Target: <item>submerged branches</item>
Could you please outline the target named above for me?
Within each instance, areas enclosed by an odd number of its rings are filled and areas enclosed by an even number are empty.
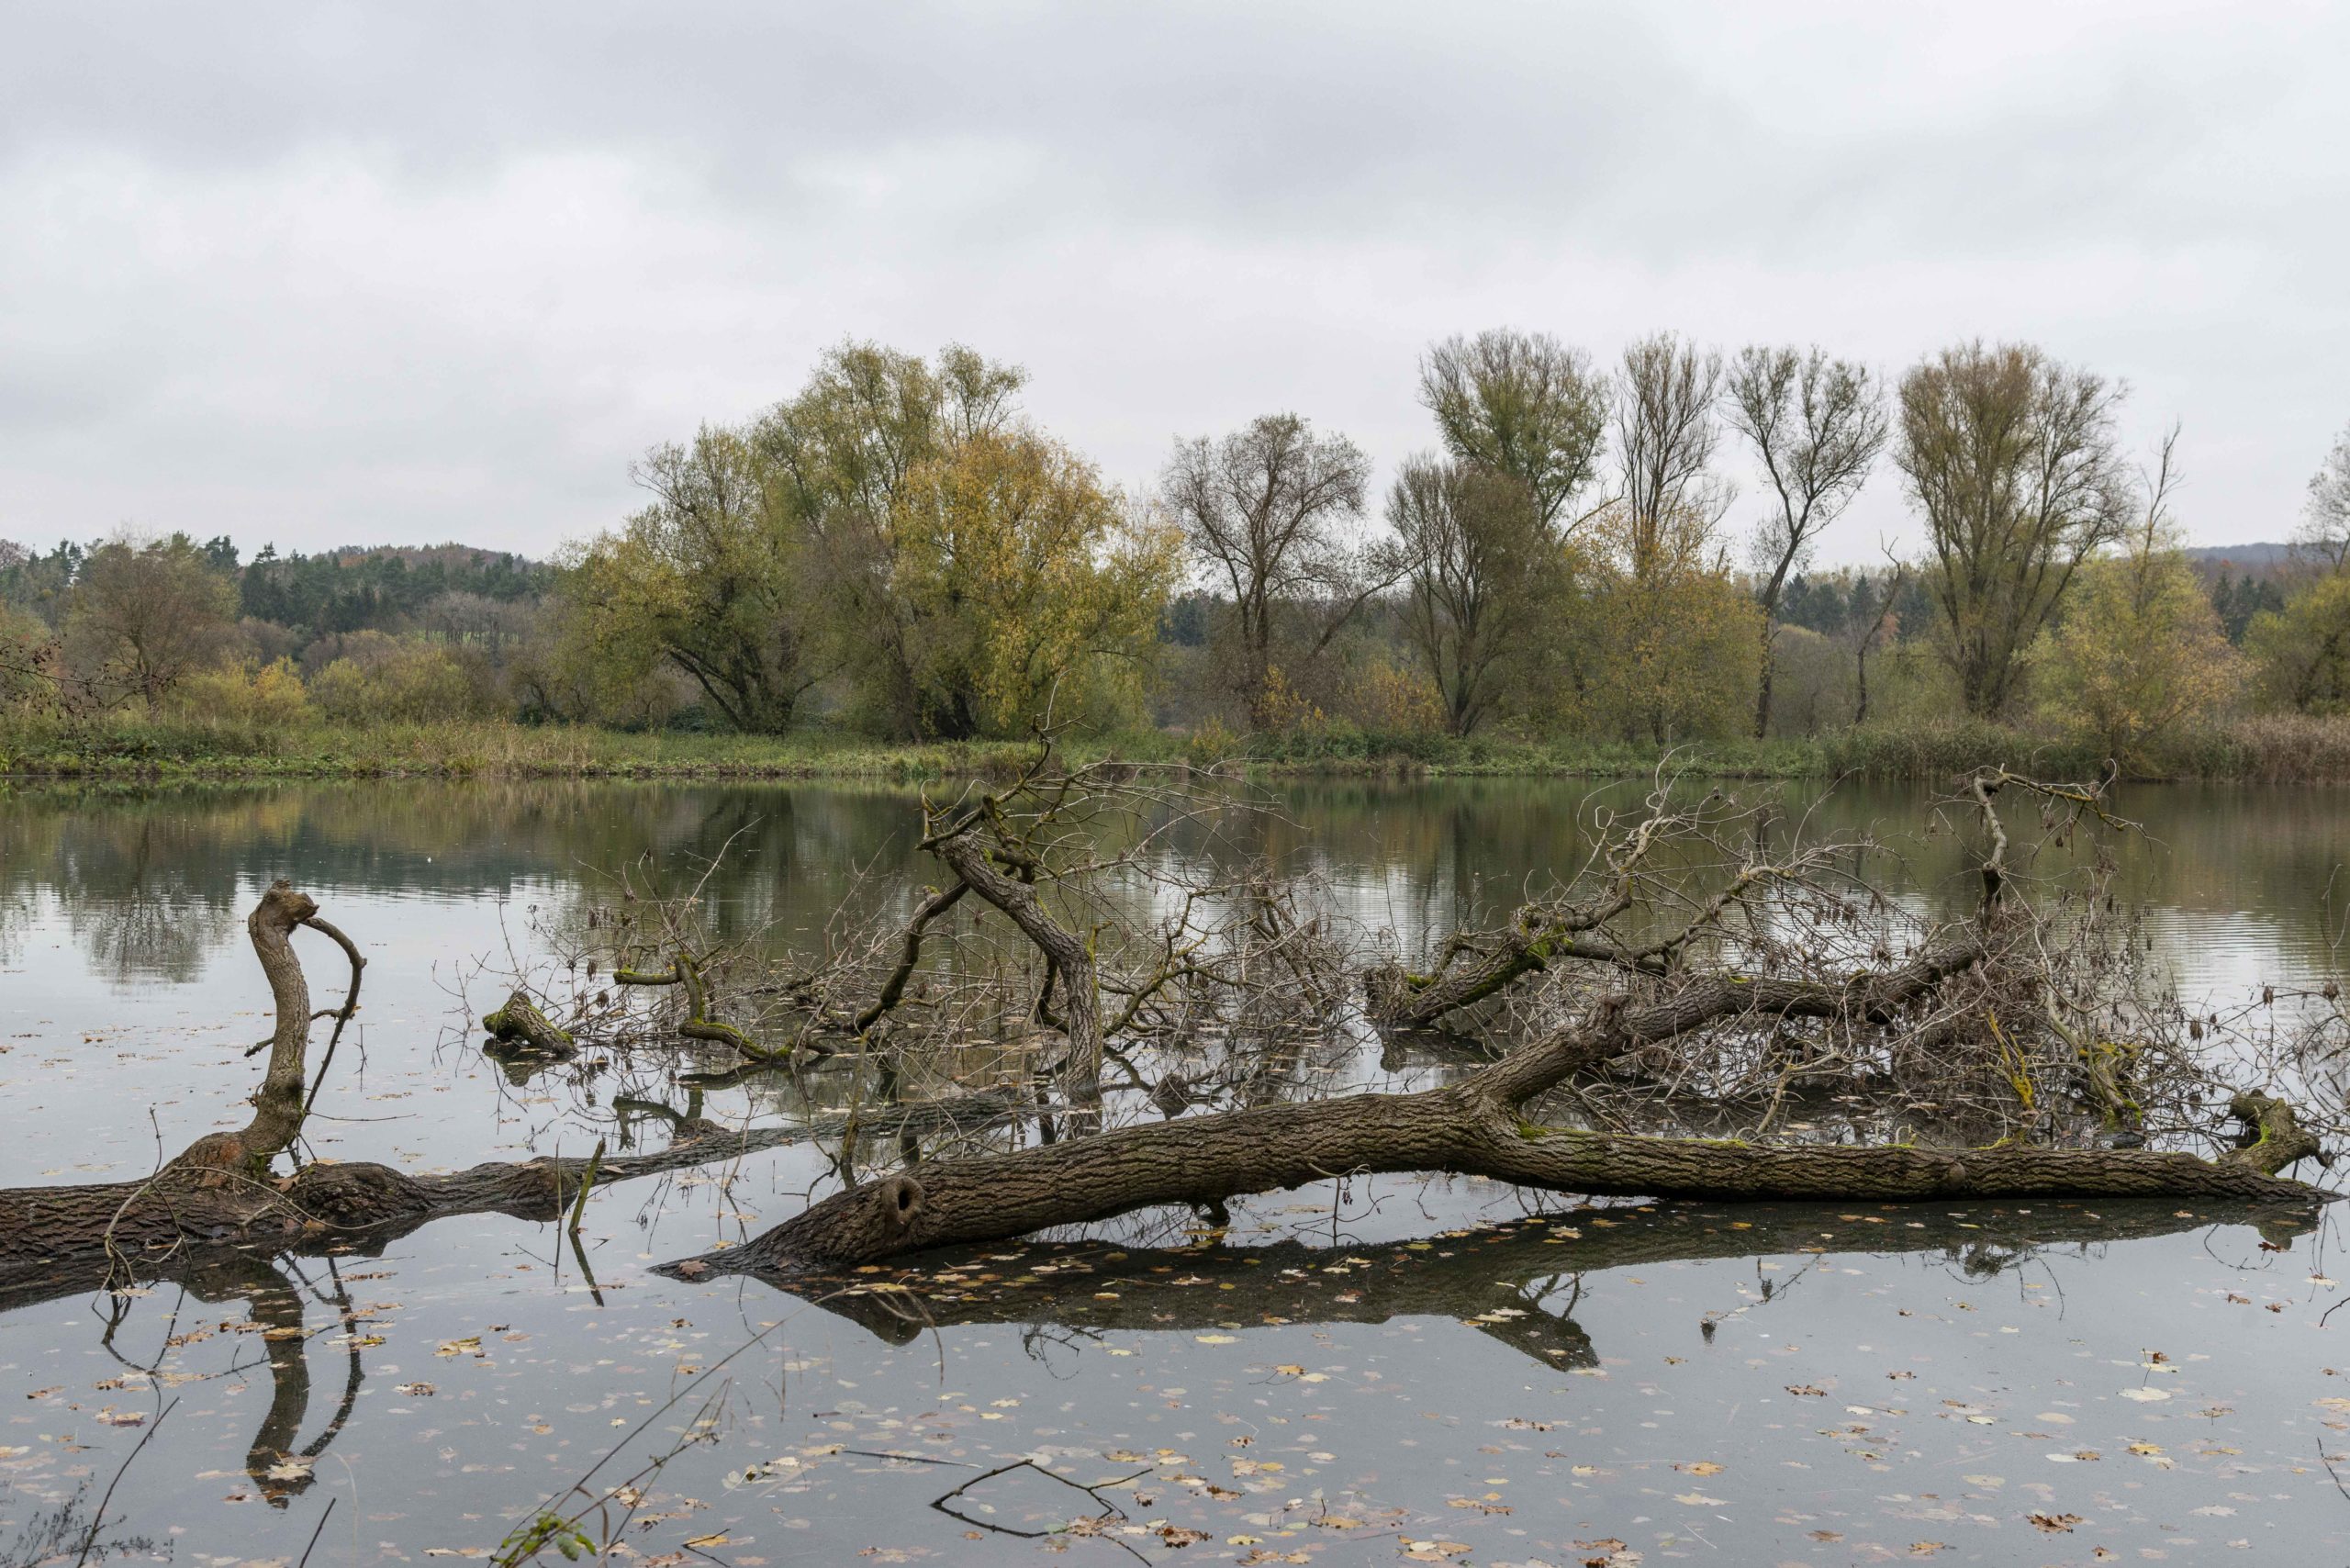
[[[1767,939],[1767,902],[1782,912],[1802,898],[1837,902],[1847,878],[1841,869],[1865,844],[1795,842],[1774,851],[1768,842],[1768,809],[1742,806],[1714,790],[1693,805],[1676,804],[1677,780],[1661,775],[1651,787],[1640,815],[1626,825],[1600,822],[1597,848],[1580,877],[1549,895],[1525,903],[1496,931],[1456,933],[1444,942],[1432,972],[1416,975],[1391,958],[1363,977],[1371,1017],[1384,1029],[1434,1028],[1502,995],[1520,980],[1561,964],[1590,964],[1634,977],[1668,978],[1707,945],[1734,946]]]
[[[2305,1204],[2322,1194],[2285,1176],[2341,1124],[2333,1058],[2245,1053],[2215,1016],[2190,1018],[2146,963],[2139,913],[2118,903],[2101,840],[2064,876],[2043,875],[1995,803],[2036,796],[2048,837],[2118,826],[2102,790],[1980,772],[1953,796],[1984,888],[1965,916],[1941,922],[1873,881],[1874,841],[1818,839],[1807,821],[1658,778],[1634,812],[1600,816],[1580,869],[1490,930],[1433,936],[1429,973],[1366,965],[1372,941],[1342,918],[1337,891],[1231,847],[1220,834],[1229,797],[1120,764],[1061,770],[1048,737],[1010,783],[923,805],[921,846],[942,884],[853,901],[805,950],[779,954],[703,902],[707,878],[673,890],[644,864],[539,931],[554,958],[513,982],[488,1025],[550,1058],[571,1046],[581,1092],[600,1073],[618,1116],[608,1182],[817,1136],[840,1190],[697,1270],[830,1268],[1173,1205],[1220,1213],[1230,1197],[1362,1172],[1449,1171],[1578,1193],[1751,1199],[2188,1195]],[[250,923],[279,1020],[252,1128],[203,1141],[146,1182],[0,1193],[0,1259],[230,1237],[343,1235],[482,1206],[554,1216],[584,1182],[577,1161],[536,1160],[429,1178],[373,1165],[313,1165],[278,1182],[267,1165],[299,1132],[310,999],[285,937],[317,909],[280,883]],[[701,1094],[756,1075],[803,1106],[804,1125],[727,1132],[703,1118]],[[632,1125],[648,1117],[670,1124],[667,1149],[638,1150]],[[2276,1092],[2335,1083],[2298,1109]]]
[[[1335,1036],[1349,1014],[1349,951],[1311,886],[1251,862],[1236,865],[1174,847],[1178,835],[1214,840],[1233,798],[1179,771],[1104,763],[1062,772],[1048,735],[1008,784],[923,805],[921,848],[946,876],[912,898],[854,899],[824,929],[818,951],[768,955],[752,935],[722,940],[694,895],[662,897],[650,867],[615,876],[621,898],[586,907],[547,931],[562,966],[548,986],[571,995],[546,1007],[577,1040],[632,1058],[666,1041],[710,1042],[753,1068],[838,1054],[880,1061],[885,1092],[901,1094],[917,1077],[935,1087],[1027,1083],[1053,1112],[1091,1115],[1108,1087],[1148,1091],[1169,1114],[1264,1080],[1269,1066]]]
[[[2160,1047],[2145,1036],[2145,976],[2096,884],[2039,901],[2012,896],[2012,847],[1990,801],[2001,787],[2041,794],[2067,832],[2086,815],[2117,826],[2096,788],[2054,787],[2002,772],[1964,781],[1982,815],[1984,899],[1974,921],[1939,927],[1889,902],[1859,876],[1865,844],[1817,845],[1716,795],[1683,807],[1661,780],[1639,818],[1604,835],[1583,877],[1558,895],[1524,907],[1501,932],[1448,939],[1430,976],[1374,969],[1364,985],[1372,1016],[1390,1025],[1504,998],[1488,1067],[1421,1092],[1296,1097],[1192,1116],[1154,1093],[1169,1124],[1130,1126],[1050,1146],[925,1164],[834,1195],[730,1255],[725,1266],[766,1270],[831,1266],[934,1245],[993,1240],[1165,1204],[1215,1206],[1230,1196],[1358,1171],[1452,1171],[1572,1191],[1750,1198],[2197,1194],[2307,1201],[2316,1193],[2279,1174],[2319,1147],[2275,1101],[2228,1093],[2229,1063]],[[1904,1120],[1868,1127],[1876,1141],[1830,1148],[1809,1137],[1777,1145],[1644,1137],[1535,1121],[1537,1103],[1563,1090],[1621,1126],[1637,1105],[1667,1127],[1697,1114],[1768,1129],[1795,1097],[1826,1089],[1880,1092]],[[2225,1146],[2219,1107],[2263,1131],[2209,1161],[2181,1145]],[[2144,1148],[2148,1106],[2165,1110],[2164,1148]],[[1160,969],[1191,964],[1169,944]]]

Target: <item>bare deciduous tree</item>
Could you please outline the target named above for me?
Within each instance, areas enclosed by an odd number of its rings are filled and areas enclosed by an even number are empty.
[[[1471,339],[1456,336],[1431,345],[1420,365],[1420,398],[1434,416],[1446,448],[1456,458],[1518,479],[1533,498],[1542,523],[1555,532],[1572,528],[1574,520],[1561,521],[1571,501],[1595,480],[1606,440],[1608,392],[1606,377],[1593,367],[1586,354],[1550,335],[1496,328]]]
[[[1852,723],[1856,727],[1866,722],[1869,709],[1868,660],[1875,645],[1897,629],[1893,624],[1893,610],[1907,582],[1909,568],[1907,563],[1896,559],[1881,593],[1876,597],[1872,610],[1862,619],[1854,645],[1856,697]]]
[[[2053,615],[2080,563],[2125,527],[2136,510],[2131,474],[2118,449],[2113,415],[2126,389],[2097,375],[2055,362],[2037,346],[1974,342],[1945,349],[1915,365],[1902,380],[1897,459],[1928,528],[1931,564],[1925,582],[1941,612],[1942,649],[1970,714],[1996,717],[2009,707],[2020,686],[2023,652]]]
[[[2302,523],[2294,539],[2295,551],[2333,573],[2350,566],[2350,427],[2345,427],[2310,481]]]
[[[1449,732],[1463,736],[1474,731],[1499,698],[1507,665],[1531,640],[1554,554],[1539,505],[1518,478],[1474,465],[1422,458],[1407,460],[1391,490],[1386,515],[1397,536],[1405,572],[1404,633],[1440,694]]]
[[[1203,437],[1178,443],[1162,475],[1162,496],[1180,521],[1193,559],[1230,593],[1244,696],[1252,723],[1263,723],[1270,679],[1284,644],[1293,645],[1304,661],[1318,655],[1369,597],[1395,582],[1401,566],[1357,547],[1348,534],[1362,512],[1370,470],[1368,458],[1342,434],[1317,435],[1304,416],[1285,413],[1263,416],[1218,442]]]
[[[1729,373],[1727,417],[1751,445],[1771,486],[1775,510],[1761,525],[1755,543],[1757,564],[1766,575],[1760,595],[1763,624],[1754,734],[1766,735],[1771,714],[1775,615],[1787,576],[1807,559],[1818,535],[1850,503],[1867,477],[1888,432],[1880,384],[1864,365],[1829,357],[1821,349],[1751,346],[1740,351]]]
[[[1722,358],[1666,331],[1635,342],[1627,347],[1618,373],[1614,413],[1633,576],[1644,579],[1662,553],[1669,521],[1695,515],[1709,528],[1726,509],[1733,492],[1707,472],[1719,436],[1714,412],[1725,375]]]

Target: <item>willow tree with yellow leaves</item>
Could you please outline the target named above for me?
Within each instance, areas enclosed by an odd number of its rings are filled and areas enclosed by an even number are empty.
[[[2158,742],[2210,716],[2233,698],[2241,684],[2241,660],[2228,642],[2210,600],[2186,560],[2168,507],[2177,478],[2175,428],[2162,442],[2155,469],[2148,478],[2143,511],[2117,555],[2089,561],[2080,570],[2067,614],[2032,650],[2037,692],[2045,712],[2061,726],[2095,742],[2124,767],[2141,764]]]
[[[1706,513],[1684,507],[1642,517],[1620,505],[1600,514],[1577,556],[1578,609],[1567,639],[1583,722],[1595,732],[1657,743],[1737,732],[1751,710],[1758,674],[1762,610],[1735,579],[1713,540],[1714,521]]]
[[[779,733],[802,716],[810,696],[841,697],[876,724],[915,740],[1018,733],[1049,703],[1060,716],[1115,717],[1139,695],[1144,663],[1176,568],[1177,538],[1103,484],[1089,463],[1021,418],[1014,403],[1025,373],[956,345],[929,360],[875,344],[849,342],[826,353],[802,391],[740,427],[705,427],[690,443],[657,446],[631,472],[654,502],[577,553],[565,581],[565,640],[610,694],[664,664],[689,678],[726,725],[748,732]]]
[[[1178,566],[1178,534],[1102,484],[1092,466],[1068,448],[1032,430],[977,433],[913,472],[891,520],[892,597],[917,707],[930,733],[951,735],[1016,733],[1048,709],[1058,716],[1114,717],[1139,700],[1146,660]]]

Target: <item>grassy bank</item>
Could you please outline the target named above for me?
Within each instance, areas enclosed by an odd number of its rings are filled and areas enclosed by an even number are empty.
[[[1002,776],[1017,767],[1027,748],[1016,742],[896,744],[847,734],[817,731],[783,737],[633,732],[483,722],[369,727],[316,726],[280,731],[118,715],[86,724],[0,715],[0,778],[78,779],[457,778],[853,778],[892,780]],[[1414,734],[1313,734],[1205,746],[1178,734],[1145,732],[1071,739],[1066,750],[1078,761],[1113,756],[1144,763],[1242,761],[1258,776],[1415,777],[1618,777],[1653,770],[1666,747],[1587,739],[1527,740]],[[1837,777],[1939,780],[1986,762],[2029,767],[2045,776],[2092,777],[2104,766],[2100,749],[2024,730],[1967,722],[1852,730],[1809,739],[1705,741],[1671,748],[1676,767],[1697,776],[1785,778]],[[2350,720],[2262,716],[2186,735],[2149,750],[2131,769],[2139,778],[2350,783]]]

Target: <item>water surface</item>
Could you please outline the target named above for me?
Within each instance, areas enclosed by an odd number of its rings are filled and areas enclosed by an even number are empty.
[[[636,1562],[1029,1562],[1039,1554],[1190,1562],[2337,1562],[2350,1556],[2350,1506],[2333,1473],[2350,1439],[2332,1223],[2172,1207],[1729,1210],[1540,1198],[1476,1182],[1352,1181],[1237,1204],[1229,1241],[1202,1249],[1186,1215],[1142,1216],[1080,1241],[923,1260],[923,1315],[907,1315],[897,1271],[787,1293],[745,1281],[677,1282],[647,1270],[789,1215],[827,1165],[802,1144],[718,1170],[599,1192],[575,1256],[554,1227],[496,1215],[449,1219],[357,1252],[167,1260],[125,1289],[78,1273],[0,1287],[0,1561],[353,1562],[486,1557],[516,1520],[589,1471],[599,1491],[670,1455],[588,1529]],[[0,1086],[13,1113],[0,1183],[131,1178],[205,1130],[241,1122],[267,1017],[241,919],[271,877],[291,876],[369,953],[364,1025],[320,1103],[319,1151],[431,1168],[586,1147],[609,1133],[618,1076],[512,1084],[473,1048],[490,967],[532,958],[541,918],[594,894],[616,867],[686,868],[731,846],[710,883],[718,923],[806,942],[844,901],[888,901],[919,875],[912,794],[878,788],[392,783],[154,792],[24,791],[0,798]],[[2161,957],[2184,991],[2226,1000],[2333,971],[2349,796],[2320,790],[2147,789],[2121,801],[2148,833],[2120,846],[2119,895],[2148,906]],[[1427,786],[1297,786],[1227,847],[1319,871],[1344,916],[1414,947],[1588,852],[1593,814],[1638,790],[1494,780]],[[1918,907],[1962,912],[1974,895],[1961,845],[1916,790],[1802,791],[1781,809],[1882,843],[1873,869]],[[764,1120],[822,1109],[822,1081],[711,1094],[707,1114]],[[321,946],[312,971],[322,1003],[340,985]],[[628,1086],[666,1094],[657,1066]]]

